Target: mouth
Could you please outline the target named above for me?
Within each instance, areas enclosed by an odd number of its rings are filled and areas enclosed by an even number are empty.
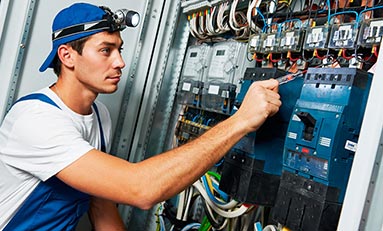
[[[118,76],[111,76],[107,77],[107,79],[113,82],[117,82],[118,83],[120,81],[121,75],[116,75]]]

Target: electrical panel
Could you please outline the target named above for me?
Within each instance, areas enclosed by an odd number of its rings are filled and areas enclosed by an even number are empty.
[[[204,84],[204,92],[202,98],[202,107],[203,109],[216,111],[221,113],[230,114],[233,108],[236,95],[241,89],[237,86],[247,67],[255,66],[254,61],[250,61],[246,58],[247,44],[235,41],[228,41],[226,42],[220,42],[213,45],[211,55],[209,68],[208,68],[206,81]]]
[[[178,91],[182,110],[178,117],[175,135],[179,144],[183,144],[197,137],[221,121],[233,115],[240,109],[248,89],[255,82],[273,78],[285,78],[287,83],[280,82],[278,91],[283,103],[277,114],[271,117],[257,130],[246,135],[235,144],[220,162],[211,169],[221,176],[216,178],[209,185],[201,178],[209,198],[201,193],[206,205],[202,206],[207,218],[201,222],[200,230],[208,230],[209,222],[214,229],[228,231],[231,227],[224,224],[232,218],[236,218],[233,228],[248,230],[249,226],[246,216],[239,215],[239,207],[245,205],[267,214],[266,219],[256,230],[281,230],[286,229],[307,231],[336,230],[356,147],[372,76],[366,73],[376,63],[383,32],[383,20],[380,5],[375,7],[372,3],[347,9],[346,5],[350,6],[356,4],[347,2],[344,9],[335,9],[332,1],[293,2],[286,4],[281,2],[269,3],[262,1],[226,1],[193,0],[180,2],[189,22],[191,38],[185,60]],[[216,220],[210,209],[222,216],[222,220]],[[234,202],[239,204],[235,209],[225,207]],[[217,211],[226,208],[224,215]]]

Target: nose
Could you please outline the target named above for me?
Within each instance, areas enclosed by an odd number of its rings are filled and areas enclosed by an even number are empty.
[[[113,67],[116,68],[123,69],[125,67],[125,63],[120,53],[118,53],[113,63]]]

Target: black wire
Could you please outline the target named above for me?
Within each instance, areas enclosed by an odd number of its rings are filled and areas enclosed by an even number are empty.
[[[208,210],[205,199],[202,196],[201,198],[202,202],[202,206],[205,211],[205,214],[206,216],[213,228],[218,229],[220,229],[224,223],[225,221],[225,219],[221,217],[218,217],[218,219],[215,219],[219,221],[219,223],[215,222],[215,221],[211,215],[208,211]]]

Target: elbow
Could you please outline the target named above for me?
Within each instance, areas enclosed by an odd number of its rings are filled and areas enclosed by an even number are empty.
[[[156,195],[154,191],[145,189],[144,190],[140,190],[136,195],[135,193],[134,199],[132,198],[133,199],[130,204],[140,209],[145,210],[149,210],[159,202],[161,201],[161,197]]]
[[[154,206],[155,206],[156,203],[140,203],[140,204],[136,206],[138,208],[142,210],[149,210]]]

